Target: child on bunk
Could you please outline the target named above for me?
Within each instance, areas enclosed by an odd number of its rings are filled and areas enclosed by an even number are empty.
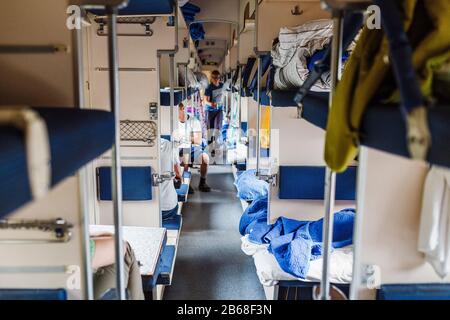
[[[116,287],[115,254],[115,248],[114,235],[109,233],[103,233],[101,234],[91,234],[90,245],[90,252],[92,260],[92,267],[94,270],[94,299],[100,299],[110,289]],[[144,295],[141,276],[139,266],[133,250],[128,242],[124,242],[124,280],[128,295],[128,299],[133,300],[144,300]]]

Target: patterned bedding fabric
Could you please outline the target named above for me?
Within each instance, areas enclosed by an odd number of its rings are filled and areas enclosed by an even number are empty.
[[[273,48],[271,53],[274,67],[276,68],[274,80],[274,89],[283,90],[288,90],[298,88],[302,85],[308,76],[309,72],[308,67],[308,59],[316,52],[323,49],[329,44],[332,36],[332,20],[315,20],[299,26],[290,28],[286,27],[280,29],[279,38],[279,42]],[[325,72],[320,79],[310,90],[322,92],[330,90],[331,80],[329,72]]]

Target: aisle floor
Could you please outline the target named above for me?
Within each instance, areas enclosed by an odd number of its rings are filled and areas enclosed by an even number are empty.
[[[212,166],[208,175],[208,183],[213,190],[209,193],[203,193],[198,191],[199,174],[194,174],[191,183],[195,190],[195,194],[189,195],[189,199],[183,208],[183,225],[179,244],[172,285],[166,288],[164,299],[208,300],[225,299],[265,299],[264,290],[256,275],[253,259],[242,252],[240,248],[240,235],[238,231],[239,220],[242,213],[242,208],[234,187],[231,166]]]

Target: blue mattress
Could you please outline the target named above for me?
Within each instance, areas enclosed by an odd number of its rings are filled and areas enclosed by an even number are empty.
[[[51,157],[52,181],[52,187],[69,176],[75,174],[77,170],[90,161],[111,148],[114,138],[114,118],[112,113],[98,110],[84,110],[73,108],[56,108],[39,107],[34,108],[46,122],[49,136]],[[31,200],[31,192],[29,184],[27,171],[24,136],[20,130],[9,126],[0,126],[0,218],[16,209]]]
[[[324,198],[325,167],[321,166],[280,166],[279,171],[279,199],[296,199],[319,200],[323,200]],[[356,185],[357,167],[350,167],[342,173],[337,174],[336,179],[336,200],[355,200],[356,190]]]
[[[446,283],[425,283],[423,284],[393,284],[381,285],[380,289],[377,290],[377,300],[450,300],[450,284]]]
[[[159,269],[157,283],[159,285],[170,285],[171,283],[171,279],[170,277],[173,265],[175,261],[175,256],[176,250],[175,246],[169,245],[171,246],[165,246],[163,250],[163,252],[160,259]]]
[[[0,289],[0,300],[67,300],[67,294],[65,289]]]
[[[164,15],[173,13],[173,0],[130,0],[128,6],[120,10],[119,11],[119,15],[125,16],[128,15],[133,15],[137,16],[142,15]],[[96,15],[103,16],[107,13],[103,10],[91,10],[89,11]]]
[[[405,124],[400,109],[395,106],[379,106],[372,107],[365,114],[362,121],[361,132],[361,144],[373,148],[395,154],[400,156],[409,157],[409,153],[407,149],[405,133],[406,133]],[[428,116],[428,121],[432,138],[432,143],[427,158],[428,162],[432,164],[450,167],[450,150],[449,146],[450,136],[450,106],[440,105],[436,105],[429,109]]]
[[[304,98],[303,103],[303,118],[309,122],[321,128],[325,129],[326,127],[328,115],[328,93],[324,92],[311,92]],[[297,105],[294,100],[297,91],[289,91],[273,90],[270,92],[272,100],[270,106],[277,107],[296,107]]]
[[[170,106],[170,90],[162,89],[160,91],[160,105],[163,106]],[[174,106],[176,106],[183,101],[183,96],[184,98],[183,91],[181,90],[174,90]]]
[[[362,119],[360,140],[362,145],[401,156],[409,157],[406,142],[406,130],[404,121],[400,109],[395,105],[372,105],[367,110]],[[450,106],[441,104],[438,104],[429,109],[428,118],[432,139],[432,144],[427,159],[428,163],[450,167],[450,148],[448,148],[448,141],[450,141]],[[303,119],[321,128],[326,129],[328,117],[328,93],[319,92],[312,92],[305,97],[303,103]],[[296,106],[293,99],[297,91],[281,91],[273,90],[271,93],[273,107],[279,107]]]

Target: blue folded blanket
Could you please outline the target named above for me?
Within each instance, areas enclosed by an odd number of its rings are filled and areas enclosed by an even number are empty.
[[[256,170],[247,170],[241,174],[236,178],[235,185],[238,191],[237,195],[241,199],[245,201],[252,201],[258,198],[264,197],[268,197],[269,188],[269,184],[264,181],[259,179],[255,176]]]
[[[263,197],[255,200],[247,209],[242,216],[240,221],[239,230],[242,235],[249,234],[249,241],[260,244],[269,244],[268,250],[274,255],[280,266],[284,271],[302,279],[306,278],[309,268],[310,261],[321,257],[323,251],[322,238],[323,219],[316,221],[299,221],[281,217],[272,225],[267,225],[267,198]],[[340,248],[352,244],[353,226],[355,211],[354,209],[345,209],[334,214],[334,222],[332,248]]]

